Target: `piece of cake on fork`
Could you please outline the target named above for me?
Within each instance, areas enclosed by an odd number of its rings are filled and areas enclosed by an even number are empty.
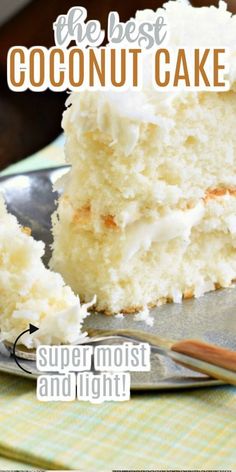
[[[44,242],[35,240],[30,234],[30,229],[20,226],[15,216],[8,213],[3,199],[0,194],[0,341],[14,342],[20,333],[28,329],[30,323],[40,328],[32,334],[26,332],[21,338],[21,343],[30,349],[40,344],[75,344],[86,334],[81,332],[82,323],[87,314],[87,310],[93,302],[87,305],[81,305],[79,299],[65,283],[60,275],[45,268],[41,258],[44,253]]]
[[[170,32],[169,45],[176,47],[185,45],[193,47],[228,47],[230,52],[229,91],[220,92],[190,91],[159,92],[153,88],[150,76],[146,70],[142,91],[87,91],[70,94],[62,122],[66,136],[65,155],[72,168],[58,183],[63,189],[56,212],[53,217],[53,230],[54,240],[51,267],[60,272],[65,280],[84,301],[89,301],[96,293],[97,297],[96,309],[107,313],[132,312],[167,301],[179,302],[185,298],[201,296],[206,292],[219,287],[228,287],[236,277],[236,52],[236,17],[227,12],[225,2],[220,2],[219,8],[194,8],[182,2],[170,2],[165,5]],[[137,14],[138,19],[154,19],[159,12],[148,10]]]

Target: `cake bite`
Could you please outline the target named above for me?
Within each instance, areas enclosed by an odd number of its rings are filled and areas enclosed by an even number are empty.
[[[229,49],[230,67],[228,75],[231,90],[222,92],[190,91],[159,92],[153,88],[147,61],[144,65],[143,89],[139,91],[87,91],[70,94],[63,118],[63,125],[66,137],[65,155],[71,169],[57,184],[63,189],[53,221],[54,240],[51,267],[61,273],[66,281],[86,303],[96,294],[97,298],[96,308],[107,313],[130,313],[168,301],[180,302],[185,298],[200,296],[219,287],[228,287],[236,277],[236,72],[236,17],[227,12],[226,3],[220,2],[219,8],[194,8],[184,2],[171,2],[165,5],[170,34],[168,46],[175,47],[224,47]],[[145,18],[154,19],[161,11],[144,10],[135,16],[141,21]]]
[[[94,302],[82,306],[79,299],[65,283],[60,275],[45,268],[41,259],[44,253],[44,245],[42,241],[37,241],[31,237],[29,229],[21,227],[14,216],[8,213],[2,197],[0,197],[0,341],[14,342],[19,334],[28,328],[30,322],[40,329],[32,334],[26,333],[21,338],[21,343],[30,349],[40,344],[73,344],[79,341],[86,334],[81,332],[83,320],[88,314],[87,310]]]

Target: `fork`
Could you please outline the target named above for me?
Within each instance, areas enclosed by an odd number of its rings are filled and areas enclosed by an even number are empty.
[[[173,361],[190,369],[204,374],[216,379],[236,386],[236,352],[230,350],[216,345],[207,343],[199,340],[189,339],[185,339],[180,341],[176,341],[169,339],[165,339],[147,332],[128,329],[97,329],[89,328],[87,331],[88,337],[82,339],[79,344],[89,344],[112,340],[132,341],[139,342],[145,342],[149,343],[152,350],[157,353],[171,358]],[[29,360],[36,360],[36,350],[29,350],[23,346],[18,346],[15,352],[17,357]],[[5,343],[6,347],[12,351],[12,345],[9,343]]]

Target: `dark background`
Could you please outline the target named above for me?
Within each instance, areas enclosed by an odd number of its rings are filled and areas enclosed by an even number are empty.
[[[158,0],[130,0],[117,2],[113,0],[34,0],[0,28],[0,169],[29,155],[45,146],[57,136],[61,131],[60,125],[66,94],[61,92],[54,92],[48,91],[41,93],[27,91],[18,93],[9,90],[6,83],[6,58],[8,50],[11,46],[22,45],[29,47],[35,45],[43,45],[49,47],[54,45],[54,41],[52,25],[58,15],[66,12],[73,6],[85,6],[88,11],[88,18],[100,20],[103,28],[105,28],[109,11],[114,10],[119,12],[121,20],[125,21],[135,14],[136,9],[151,8],[156,9],[165,2]],[[218,1],[192,0],[191,4],[195,6],[218,5]],[[228,0],[228,8],[236,14],[236,0]],[[1,0],[0,1],[0,18],[1,16]]]

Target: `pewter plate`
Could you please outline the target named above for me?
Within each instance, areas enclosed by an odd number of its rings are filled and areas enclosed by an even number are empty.
[[[151,315],[154,320],[153,326],[149,326],[144,322],[136,321],[133,315],[128,315],[122,319],[94,313],[85,320],[84,328],[88,327],[105,328],[132,328],[152,332],[164,338],[178,339],[189,338],[197,338],[221,345],[236,351],[236,288],[230,288],[210,293],[199,299],[187,300],[180,304],[167,304],[152,310]],[[0,189],[4,195],[9,211],[15,215],[22,225],[31,227],[33,236],[37,239],[42,239],[46,245],[46,250],[44,261],[46,265],[50,257],[50,245],[52,241],[51,229],[51,215],[55,208],[58,195],[52,189],[52,185],[58,177],[62,176],[67,171],[68,165],[55,168],[13,175],[0,178]],[[151,361],[152,370],[148,373],[138,373],[132,374],[131,386],[133,390],[153,390],[204,387],[218,385],[222,382],[211,380],[205,376],[179,366],[165,357],[152,352]],[[21,360],[21,365],[30,371],[32,375],[24,373],[15,363],[13,358],[3,356],[0,348],[0,371],[36,379],[38,374],[35,362]]]

